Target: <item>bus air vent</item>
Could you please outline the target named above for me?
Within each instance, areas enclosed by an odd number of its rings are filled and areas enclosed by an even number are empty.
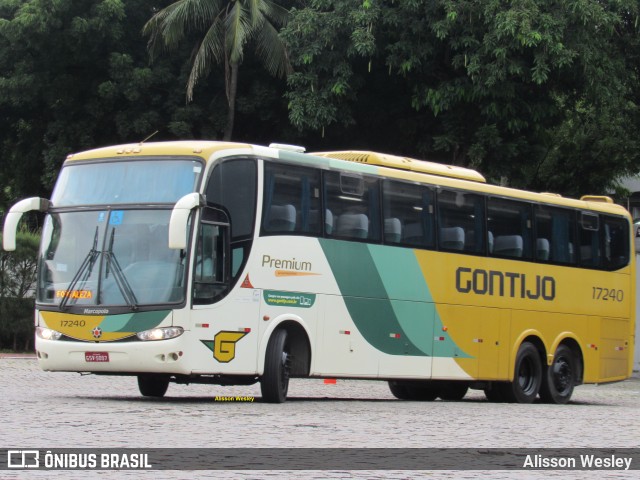
[[[580,200],[588,202],[597,202],[613,204],[614,203],[612,199],[611,198],[607,196],[589,195],[585,195],[580,198]]]
[[[290,151],[300,153],[304,153],[306,150],[306,148],[302,146],[292,145],[286,144],[272,143],[268,146],[271,148],[282,150]]]

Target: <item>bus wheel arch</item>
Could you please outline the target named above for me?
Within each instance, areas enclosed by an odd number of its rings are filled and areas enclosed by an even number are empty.
[[[544,402],[558,404],[565,404],[569,402],[573,392],[574,387],[582,382],[583,368],[583,358],[581,350],[578,343],[572,338],[566,338],[559,344],[555,350],[551,365],[545,365],[543,372],[543,379],[540,391],[540,397]]]
[[[308,333],[301,324],[293,320],[288,320],[279,324],[276,329],[285,329],[287,332],[288,342],[290,350],[291,358],[290,372],[292,377],[305,377],[309,375],[311,362],[311,346]]]

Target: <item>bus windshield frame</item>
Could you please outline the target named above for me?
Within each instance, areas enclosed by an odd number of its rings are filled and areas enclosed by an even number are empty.
[[[51,203],[55,208],[94,205],[108,205],[173,204],[183,196],[189,193],[198,191],[204,167],[201,157],[168,157],[138,157],[134,159],[112,159],[66,162],[62,169],[51,198]]]
[[[187,260],[185,251],[170,249],[168,243],[168,227],[173,206],[183,195],[198,191],[204,169],[203,158],[187,156],[149,156],[132,159],[99,159],[88,161],[66,161],[52,195],[51,206],[45,221],[39,257],[36,302],[40,308],[73,311],[86,307],[105,306],[125,311],[132,311],[170,304],[179,305],[186,301]]]

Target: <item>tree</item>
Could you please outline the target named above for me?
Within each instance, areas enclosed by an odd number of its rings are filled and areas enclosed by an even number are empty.
[[[189,73],[184,51],[182,57],[164,58],[149,65],[146,43],[141,31],[157,6],[167,6],[169,0],[86,0],[81,2],[70,0],[0,0],[0,186],[0,212],[17,199],[32,196],[48,197],[61,165],[68,154],[102,145],[139,142],[158,130],[157,139],[210,137],[214,135],[209,112],[203,106],[185,105],[183,93],[177,86],[185,83]],[[203,95],[203,104],[211,100],[207,95]]]
[[[0,122],[2,135],[1,155],[3,167],[0,179],[4,188],[2,193],[10,198],[27,194],[39,194],[46,189],[40,180],[31,183],[34,173],[46,170],[42,162],[58,165],[69,152],[70,138],[74,139],[76,145],[85,143],[92,129],[82,121],[88,116],[82,110],[98,107],[90,89],[94,77],[88,74],[104,71],[105,62],[99,62],[101,49],[119,39],[123,32],[119,27],[124,8],[120,1],[84,2],[36,0],[16,1],[3,0],[0,4],[0,109],[3,113]],[[51,171],[43,174],[50,183],[56,172]],[[96,62],[91,71],[88,61]]]
[[[36,280],[36,267],[39,236],[28,232],[19,232],[16,239],[17,249],[13,252],[0,251],[0,347],[28,350],[33,340],[34,289]]]
[[[294,11],[283,33],[296,71],[288,80],[291,123],[306,131],[323,131],[334,124],[351,138],[368,129],[372,132],[361,142],[366,145],[378,145],[383,137],[391,151],[479,169],[494,182],[506,182],[512,186],[545,189],[556,188],[562,193],[588,192],[605,194],[617,176],[640,168],[640,153],[633,131],[639,128],[638,2],[630,0],[618,2],[527,0],[477,2],[470,0],[431,0],[383,1],[315,0]],[[368,128],[373,117],[383,126]],[[586,173],[570,179],[572,172]]]
[[[288,56],[283,43],[280,39],[276,28],[286,23],[288,11],[270,0],[179,0],[158,12],[148,21],[143,30],[144,34],[149,36],[149,48],[152,58],[156,58],[162,50],[175,48],[192,33],[203,34],[196,43],[191,70],[187,84],[187,102],[192,100],[195,86],[201,78],[208,75],[214,63],[224,63],[225,81],[225,90],[228,106],[227,122],[223,136],[224,140],[230,140],[233,132],[235,116],[239,66],[242,62],[246,45],[251,41],[255,41],[256,51],[263,62],[265,67],[272,75],[281,76],[290,71]]]

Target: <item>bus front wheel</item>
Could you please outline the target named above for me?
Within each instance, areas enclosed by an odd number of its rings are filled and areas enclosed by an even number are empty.
[[[279,329],[274,332],[269,340],[266,351],[264,373],[261,380],[261,390],[263,402],[271,403],[283,403],[286,399],[288,390],[290,369],[290,354],[287,345],[287,331],[283,329]]]
[[[169,381],[169,377],[162,375],[140,375],[137,377],[138,381],[139,392],[144,396],[151,397],[163,397],[168,389]]]
[[[516,358],[513,382],[502,385],[503,391],[503,395],[507,401],[519,403],[532,403],[536,398],[540,390],[542,382],[542,364],[538,350],[531,342],[523,342],[518,351]]]
[[[576,382],[577,370],[575,357],[573,351],[567,345],[559,345],[555,353],[552,365],[546,367],[540,392],[540,396],[543,401],[548,403],[565,404],[569,402]]]

